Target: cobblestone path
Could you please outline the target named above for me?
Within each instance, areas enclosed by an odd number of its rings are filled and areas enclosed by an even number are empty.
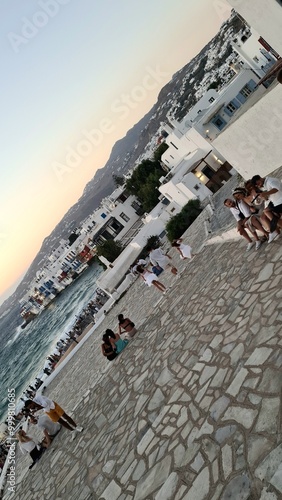
[[[47,392],[64,407],[86,429],[72,442],[68,430],[62,430],[40,461],[31,471],[21,471],[21,481],[17,486],[13,500],[73,500],[103,499],[108,500],[228,500],[278,500],[282,498],[282,443],[281,439],[282,291],[281,286],[282,264],[282,237],[269,245],[264,244],[259,251],[245,252],[245,242],[238,240],[206,246],[191,262],[181,261],[182,277],[175,278],[167,272],[161,281],[173,286],[164,297],[156,290],[146,288],[139,279],[107,316],[106,320],[80,349],[49,387]],[[117,328],[117,315],[121,312],[129,314],[139,328],[136,336],[114,362],[108,363],[100,354],[101,333],[107,327]]]

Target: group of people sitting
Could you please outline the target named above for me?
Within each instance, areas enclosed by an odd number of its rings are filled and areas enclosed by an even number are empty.
[[[102,338],[103,342],[101,348],[103,356],[104,356],[110,361],[114,360],[127,345],[130,339],[133,338],[137,331],[133,322],[128,318],[124,318],[123,314],[118,314],[118,329],[119,333],[114,333],[111,329],[107,329],[105,333]]]
[[[140,276],[144,281],[147,286],[154,286],[163,293],[166,293],[167,289],[158,279],[158,275],[165,270],[169,270],[174,276],[178,276],[178,270],[171,262],[171,258],[168,254],[163,252],[161,248],[147,247],[148,255],[147,259],[139,259],[134,265],[131,270],[132,273]],[[118,316],[119,325],[118,323],[119,332],[115,334],[112,330],[107,329],[102,338],[103,342],[101,348],[103,356],[104,356],[110,361],[114,360],[125,347],[130,339],[134,336],[137,331],[133,322],[128,318],[124,318],[123,313]],[[188,245],[183,243],[183,239],[173,240],[172,247],[176,249],[180,255],[181,259],[193,258],[192,248]],[[147,269],[150,265],[151,270]]]
[[[281,213],[282,215],[282,184],[279,179],[268,177],[262,178],[256,174],[253,178],[245,182],[244,185],[236,187],[233,191],[233,199],[228,198],[224,201],[224,205],[229,208],[237,222],[237,229],[240,235],[247,240],[247,252],[254,246],[257,251],[265,240],[269,243],[279,236],[282,225]],[[259,237],[258,232],[262,233],[262,238]]]

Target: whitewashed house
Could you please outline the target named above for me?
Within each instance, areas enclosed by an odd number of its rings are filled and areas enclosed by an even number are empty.
[[[269,71],[276,61],[275,53],[271,47],[265,41],[254,28],[251,28],[246,34],[242,34],[236,41],[232,42],[232,48],[239,56],[240,60],[253,70],[258,77],[261,78]]]
[[[274,82],[258,100],[244,110],[231,125],[222,131],[213,144],[246,180],[257,173],[263,177],[269,174],[281,166],[282,150],[281,138],[282,134],[282,86]],[[272,56],[277,53],[282,57],[282,0],[268,0],[266,8],[265,0],[250,0],[242,2],[242,0],[228,0],[229,4],[233,7],[262,38],[264,45],[270,47]]]

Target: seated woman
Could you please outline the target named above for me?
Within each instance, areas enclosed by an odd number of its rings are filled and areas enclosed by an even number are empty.
[[[129,335],[130,338],[132,338],[138,330],[135,328],[135,324],[128,318],[124,318],[123,314],[119,314],[118,316],[119,326],[119,333],[120,335],[125,332]],[[124,330],[124,332],[121,331]]]
[[[108,338],[110,342],[113,349],[114,351],[115,349],[116,354],[118,354],[127,346],[128,342],[128,340],[122,340],[119,334],[115,334],[112,330],[108,329],[106,331],[106,335]]]
[[[265,200],[260,196],[261,190],[253,185],[251,180],[247,180],[244,185],[247,192],[247,196],[243,199],[250,207],[251,212],[252,212],[258,216],[263,226],[268,232],[268,242],[270,242],[278,235],[278,231],[271,231],[271,222],[265,213]]]
[[[167,290],[165,286],[160,282],[159,281],[156,275],[152,272],[145,269],[140,265],[138,265],[136,270],[144,281],[149,287],[153,284],[158,290],[164,293],[166,293]]]
[[[22,453],[29,453],[29,454],[33,461],[29,468],[32,468],[37,461],[38,461],[45,449],[35,443],[35,442],[32,438],[27,435],[23,429],[20,429],[17,434],[16,437],[18,438],[20,446]]]
[[[108,335],[104,334],[102,338],[103,339],[103,343],[101,346],[102,354],[110,361],[114,360],[117,356],[118,355],[116,351],[113,347],[109,339]]]
[[[238,187],[233,190],[233,196],[235,200],[236,206],[243,215],[242,223],[245,228],[249,230],[254,237],[256,244],[256,250],[260,249],[261,243],[256,231],[259,230],[268,240],[268,232],[264,228],[261,223],[259,216],[253,213],[250,206],[246,203],[245,198],[247,198],[248,194],[245,188],[241,187]]]

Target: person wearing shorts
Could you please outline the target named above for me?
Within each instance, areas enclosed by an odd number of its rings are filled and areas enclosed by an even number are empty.
[[[44,411],[52,421],[60,424],[69,430],[78,432],[82,432],[83,428],[77,425],[69,415],[54,401],[40,394],[36,394],[32,400],[27,400],[25,406],[26,409],[33,412],[38,410],[43,409]]]
[[[274,231],[278,226],[279,232],[282,227],[282,221],[281,217],[282,213],[282,182],[277,178],[268,177],[262,178],[258,175],[252,177],[252,182],[254,186],[262,190],[260,193],[260,197],[264,199],[269,201],[268,205],[264,211],[269,220],[274,222],[271,225],[271,230]]]

